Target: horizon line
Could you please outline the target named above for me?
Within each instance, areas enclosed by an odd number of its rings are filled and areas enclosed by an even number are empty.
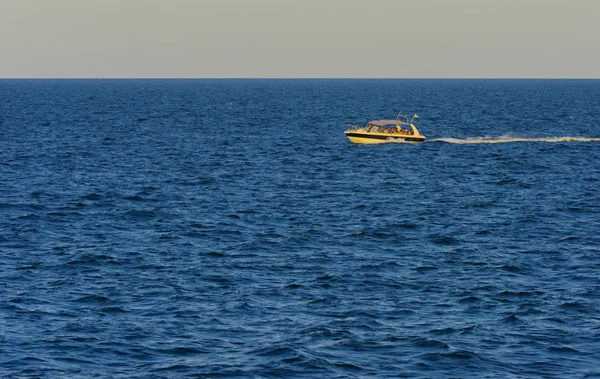
[[[261,76],[257,77],[122,77],[118,76],[114,77],[82,77],[0,77],[0,80],[600,80],[600,77],[265,77]]]

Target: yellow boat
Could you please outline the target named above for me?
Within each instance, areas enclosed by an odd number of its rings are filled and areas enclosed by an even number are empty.
[[[420,134],[418,130],[413,123],[414,119],[419,118],[416,114],[409,121],[407,116],[399,114],[395,120],[375,120],[371,121],[365,126],[356,126],[349,123],[348,128],[344,133],[354,144],[374,144],[392,142],[421,142],[425,141],[426,137]]]

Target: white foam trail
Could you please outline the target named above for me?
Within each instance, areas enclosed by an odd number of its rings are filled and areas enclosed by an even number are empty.
[[[407,141],[400,139],[388,139],[390,140],[386,140],[385,143],[395,143],[412,144],[418,144],[423,142],[415,141]]]
[[[444,142],[454,144],[492,144],[503,143],[526,142],[544,142],[548,143],[571,142],[600,142],[600,138],[572,137],[564,136],[566,137],[553,137],[531,138],[508,137],[502,136],[497,138],[487,137],[478,137],[461,139],[459,138],[439,138],[430,140],[430,142]]]

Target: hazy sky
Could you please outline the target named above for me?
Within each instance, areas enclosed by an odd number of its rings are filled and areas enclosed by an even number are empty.
[[[283,77],[386,77],[397,78],[420,77],[575,77],[600,78],[600,0],[0,0],[0,77]]]

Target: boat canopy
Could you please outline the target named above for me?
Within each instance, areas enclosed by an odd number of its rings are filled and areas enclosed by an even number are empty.
[[[390,125],[407,125],[407,123],[399,120],[372,120],[374,121],[369,121],[369,124],[382,127]]]

